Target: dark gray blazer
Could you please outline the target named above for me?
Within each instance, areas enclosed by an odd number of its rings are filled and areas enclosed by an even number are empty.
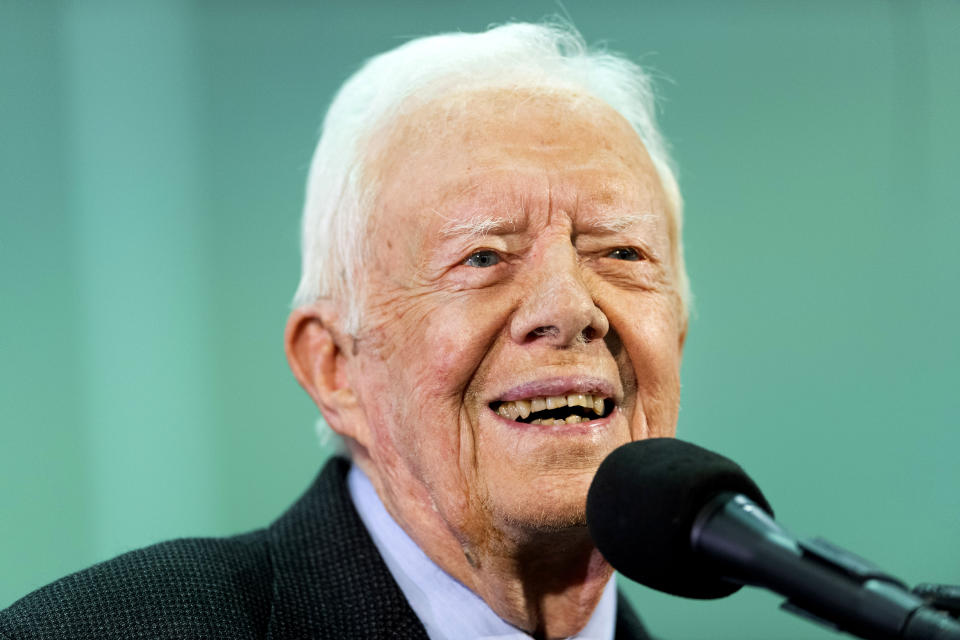
[[[345,479],[350,462],[336,457],[327,464],[308,491],[270,527],[230,538],[206,538],[173,540],[128,553],[61,579],[24,597],[0,614],[0,638],[7,640],[77,638],[103,640],[116,638],[223,639],[390,638],[427,640],[426,633],[382,560],[358,516],[347,491]],[[618,603],[616,640],[649,639],[640,622],[621,594]]]

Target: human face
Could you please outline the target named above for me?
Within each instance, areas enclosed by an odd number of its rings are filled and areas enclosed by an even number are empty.
[[[410,499],[427,500],[457,537],[477,543],[503,533],[583,526],[585,494],[599,463],[612,449],[631,440],[674,434],[679,396],[679,373],[684,329],[666,201],[658,176],[639,138],[617,112],[590,97],[487,90],[450,97],[426,105],[399,120],[378,155],[376,182],[379,187],[370,231],[369,258],[361,272],[367,284],[363,321],[348,375],[363,408],[370,438],[366,446],[386,506],[408,529],[415,526]],[[584,421],[548,425],[513,419],[526,401],[534,409],[543,401],[578,394],[590,395],[602,414],[580,407]]]

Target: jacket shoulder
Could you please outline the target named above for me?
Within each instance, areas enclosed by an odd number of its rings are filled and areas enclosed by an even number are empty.
[[[28,595],[0,613],[0,638],[16,639],[25,638],[254,638],[263,636],[269,621],[273,576],[265,531],[256,532],[230,538],[195,538],[174,540],[127,553],[61,579]]]

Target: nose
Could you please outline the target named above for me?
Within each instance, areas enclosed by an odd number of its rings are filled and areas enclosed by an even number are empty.
[[[559,348],[565,348],[603,338],[609,330],[609,322],[606,316],[596,305],[584,277],[583,268],[575,249],[567,240],[566,246],[551,247],[533,268],[534,272],[525,281],[531,283],[525,292],[523,301],[511,318],[510,329],[511,338],[518,344],[538,343]]]

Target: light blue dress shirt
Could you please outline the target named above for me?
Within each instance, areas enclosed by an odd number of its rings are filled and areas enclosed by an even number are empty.
[[[446,573],[429,558],[389,515],[367,477],[357,466],[353,464],[347,478],[349,492],[360,516],[392,576],[399,586],[413,610],[423,624],[431,640],[461,640],[471,638],[487,640],[528,640],[532,637],[502,620],[483,600]],[[573,638],[580,640],[614,640],[617,601],[615,580],[610,579],[594,612],[584,629]]]

